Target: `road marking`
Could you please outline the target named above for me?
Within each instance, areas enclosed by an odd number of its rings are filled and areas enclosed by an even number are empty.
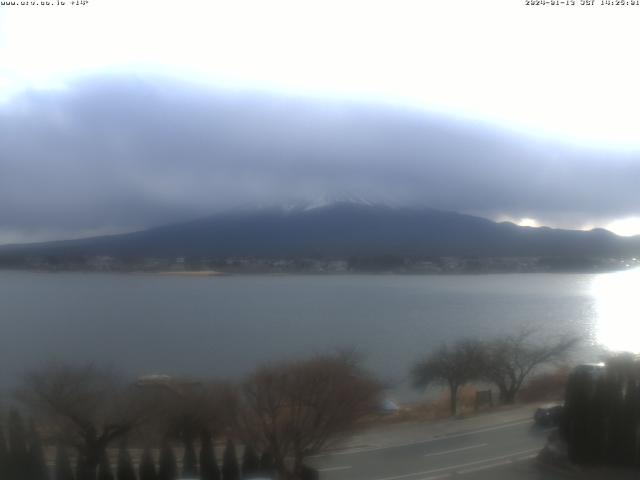
[[[451,477],[453,475],[450,473],[446,473],[446,474],[431,476],[420,479],[421,480],[438,480]]]
[[[517,458],[517,461],[523,461],[535,458],[539,455],[537,453],[533,453],[535,454],[528,455],[521,457]]]
[[[449,469],[449,467],[444,468],[413,473],[375,479],[376,480],[397,480],[414,476],[422,475],[426,475],[432,473],[436,473],[443,470]],[[453,473],[447,473],[439,475],[431,476],[424,478],[419,480],[434,480],[440,478],[445,478],[450,477]]]
[[[457,468],[464,467],[481,464],[483,463],[492,462],[497,460],[501,460],[513,457],[516,457],[531,453],[531,452],[540,450],[538,448],[534,448],[525,450],[504,455],[488,458],[456,465],[449,468]]]
[[[502,461],[493,463],[472,468],[461,470],[456,471],[457,474],[461,475],[465,474],[472,473],[497,467],[507,465],[513,462],[510,460],[504,460]]]
[[[481,433],[503,429],[524,424],[532,423],[532,420],[523,420],[521,421],[513,422],[506,424],[496,426],[492,427],[487,427],[480,429],[467,432],[463,432],[449,435],[444,435],[434,440],[438,440],[454,438]]]
[[[423,456],[427,457],[444,455],[458,452],[488,446],[487,442],[481,444],[473,445],[465,447],[443,451],[438,452],[428,453]]]
[[[337,467],[331,467],[317,469],[319,470],[317,471],[324,472],[338,471],[350,469],[353,467],[349,466],[335,466]]]
[[[483,470],[494,468],[527,460],[534,458],[538,455],[534,453],[534,454],[527,455],[501,461],[473,468],[462,470],[456,471],[456,474],[462,475],[463,474],[472,473]]]
[[[418,445],[455,438],[456,438],[492,431],[509,428],[525,424],[532,423],[532,420],[522,420],[520,421],[512,422],[492,427],[486,427],[481,429],[445,435],[423,440],[403,443],[379,447],[373,447],[356,449],[322,454],[312,456],[308,458],[320,458],[329,456],[350,455],[405,447],[414,445]]]
[[[374,480],[398,480],[400,479],[442,472],[449,470],[456,470],[474,465],[478,465],[489,462],[493,462],[502,460],[513,457],[518,457],[539,450],[539,447],[516,452],[505,455],[483,459],[471,462],[448,466],[430,470],[405,474],[388,477],[379,478]],[[508,461],[504,463],[511,463]]]

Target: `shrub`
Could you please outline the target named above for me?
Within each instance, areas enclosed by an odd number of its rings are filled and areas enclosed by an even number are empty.
[[[185,438],[184,444],[185,444],[183,459],[183,467],[182,472],[184,477],[189,477],[189,478],[197,476],[197,457],[194,446],[193,438],[189,436]]]
[[[117,476],[117,480],[136,480],[136,476],[131,457],[126,447],[126,444],[123,442],[120,446],[118,454]]]
[[[54,468],[55,476],[54,475],[55,480],[73,480],[74,478],[73,472],[68,454],[66,449],[62,444],[58,444],[56,448],[55,469]]]
[[[158,476],[158,480],[176,480],[178,471],[177,466],[176,458],[170,443],[166,438],[163,442],[160,453]]]
[[[30,474],[29,480],[48,480],[49,474],[40,437],[34,425],[32,423],[30,430],[29,438],[28,461],[28,470]]]
[[[234,442],[228,438],[224,452],[223,460],[223,464],[222,471],[224,480],[240,480],[240,471],[239,467]]]
[[[150,449],[146,447],[143,452],[140,462],[139,469],[139,480],[157,480],[157,474],[155,462]]]
[[[244,450],[242,464],[242,472],[243,478],[248,479],[259,474],[260,470],[260,460],[254,448],[250,445],[246,445]]]
[[[220,473],[215,456],[215,452],[213,446],[211,436],[206,430],[202,432],[201,439],[200,462],[200,478],[203,480],[220,480]]]
[[[107,453],[105,452],[102,457],[99,464],[98,469],[98,477],[97,475],[98,480],[114,480],[114,476],[112,470],[110,461]]]

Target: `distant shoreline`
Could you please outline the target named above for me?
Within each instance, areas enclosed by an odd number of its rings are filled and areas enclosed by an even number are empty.
[[[129,272],[132,273],[143,274],[147,275],[168,276],[175,276],[198,277],[226,276],[230,275],[229,273],[213,270],[205,270],[197,271],[199,270],[189,271],[174,271],[168,270],[170,271],[143,272],[145,271],[135,272]]]
[[[516,274],[601,274],[628,271],[640,267],[635,265],[630,267],[614,268],[559,269],[547,270],[493,270],[471,271],[458,270],[448,271],[404,271],[400,270],[392,271],[342,271],[338,272],[330,271],[266,271],[238,270],[230,271],[208,270],[113,270],[75,269],[71,268],[61,269],[6,268],[0,268],[0,272],[5,271],[36,273],[116,274],[155,277],[173,277],[202,278],[240,276],[293,276],[297,275],[308,276],[360,276],[364,275],[383,276],[440,276],[444,277],[455,276],[511,275]]]
[[[389,255],[378,255],[343,258],[321,258],[312,257],[270,258],[239,257],[219,258],[154,257],[134,258],[100,255],[85,257],[57,256],[28,256],[3,258],[0,253],[0,269],[12,269],[36,271],[116,272],[164,276],[205,277],[248,274],[281,275],[299,274],[318,275],[377,274],[418,275],[434,275],[522,273],[599,273],[625,270],[640,266],[640,257],[485,257],[405,257]]]

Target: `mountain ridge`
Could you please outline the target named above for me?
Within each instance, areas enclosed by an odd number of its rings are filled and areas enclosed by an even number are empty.
[[[456,256],[461,257],[611,257],[640,255],[640,237],[620,237],[604,229],[585,231],[544,228],[522,227],[509,222],[498,223],[481,217],[418,206],[392,206],[374,202],[349,200],[308,207],[291,208],[277,207],[248,209],[222,212],[203,218],[134,232],[71,240],[1,246],[0,253],[1,258],[40,255],[63,257],[82,256],[145,257],[177,257],[336,258],[389,255],[419,258]]]

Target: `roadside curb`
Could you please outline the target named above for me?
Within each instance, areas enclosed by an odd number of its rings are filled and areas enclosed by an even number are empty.
[[[536,463],[539,468],[552,471],[555,473],[565,476],[575,476],[581,474],[581,469],[578,467],[572,464],[565,459],[560,458],[546,446],[545,446],[536,457]]]

